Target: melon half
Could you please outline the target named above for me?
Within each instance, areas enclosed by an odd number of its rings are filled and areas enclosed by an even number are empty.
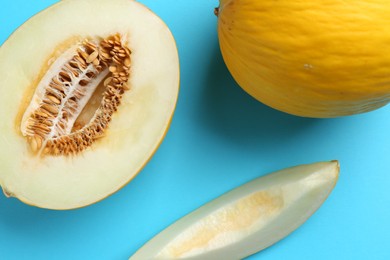
[[[176,45],[172,34],[163,21],[141,4],[131,0],[64,0],[36,15],[19,28],[0,48],[0,185],[7,196],[15,197],[28,204],[49,209],[71,209],[86,206],[103,199],[124,186],[138,173],[151,157],[164,137],[171,121],[178,95],[179,83],[179,61]]]

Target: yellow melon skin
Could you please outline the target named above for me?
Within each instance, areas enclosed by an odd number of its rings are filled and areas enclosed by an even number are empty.
[[[339,0],[278,0],[220,0],[218,31],[222,53],[227,66],[235,79],[241,87],[256,99],[276,109],[299,116],[324,118],[350,115],[370,111],[386,105],[390,99],[390,1],[384,0],[345,1]]]

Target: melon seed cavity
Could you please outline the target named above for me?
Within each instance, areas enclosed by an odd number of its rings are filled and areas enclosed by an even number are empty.
[[[26,139],[33,153],[44,155],[61,156],[75,155],[90,147],[96,140],[102,137],[119,105],[123,95],[128,88],[127,84],[130,75],[131,51],[127,48],[120,35],[116,34],[103,40],[89,39],[63,53],[51,66],[39,83],[32,99],[24,114],[21,124],[21,130]],[[75,127],[75,122],[97,88],[103,81],[104,89],[100,104],[89,122],[80,128]]]

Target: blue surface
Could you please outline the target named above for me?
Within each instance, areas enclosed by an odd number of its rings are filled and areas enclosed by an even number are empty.
[[[254,178],[275,170],[299,164],[325,160],[339,159],[341,163],[341,175],[338,185],[330,197],[319,211],[294,233],[277,244],[250,258],[254,259],[390,259],[390,196],[389,192],[390,178],[390,106],[370,113],[345,118],[324,120],[299,118],[278,112],[257,102],[239,88],[228,73],[220,54],[216,30],[216,19],[212,9],[218,5],[217,0],[180,1],[176,0],[141,0],[167,22],[177,40],[181,61],[182,74],[181,91],[176,112],[168,135],[151,161],[136,179],[119,192],[100,203],[80,210],[59,212],[34,208],[23,204],[17,200],[0,196],[0,259],[127,259],[135,250],[161,230],[185,214],[225,192]],[[0,11],[0,44],[29,17],[55,2],[51,0],[29,1],[25,0],[3,1]]]

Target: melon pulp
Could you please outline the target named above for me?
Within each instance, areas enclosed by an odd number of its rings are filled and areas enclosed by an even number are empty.
[[[169,126],[177,100],[179,84],[179,63],[177,49],[173,36],[163,21],[141,4],[131,0],[66,0],[58,3],[33,17],[12,34],[0,49],[0,184],[6,195],[15,197],[28,204],[40,207],[54,209],[70,209],[82,207],[98,201],[117,191],[132,179],[138,173],[151,157],[164,137]],[[117,77],[122,79],[120,88],[107,91],[106,84],[114,85],[114,71],[120,67],[115,63],[120,56],[111,57],[106,67],[101,68],[91,82],[82,84],[81,79],[88,71],[77,70],[77,76],[65,84],[60,76],[61,84],[73,90],[84,88],[83,99],[72,101],[64,90],[62,102],[54,110],[65,110],[65,101],[77,103],[78,109],[72,108],[73,118],[66,121],[67,125],[54,131],[52,127],[46,137],[40,139],[40,151],[36,153],[37,144],[26,129],[26,121],[43,101],[42,94],[61,69],[83,45],[86,41],[95,42],[98,46],[104,39],[113,40],[115,36],[120,42],[121,46],[115,50],[119,56],[121,48],[130,54],[121,62],[128,64],[129,71]],[[72,140],[76,133],[82,136],[87,126],[100,115],[94,114],[107,96],[106,92],[110,92],[112,98],[119,106],[105,105],[112,110],[109,114],[103,114],[104,123],[94,128],[99,136],[89,136],[91,140]],[[94,67],[96,53],[91,53],[82,62],[87,62],[90,67]],[[46,155],[43,145],[50,142],[57,145]],[[60,137],[71,142],[72,147],[56,142]],[[57,111],[49,125],[60,124]],[[99,65],[103,64],[103,57]]]
[[[388,47],[390,40],[390,2],[386,0],[373,0],[351,1],[331,0],[327,1],[315,0],[278,1],[268,0],[220,0],[220,6],[218,10],[218,31],[221,50],[226,64],[237,83],[247,92],[261,102],[276,109],[299,116],[322,118],[343,116],[366,112],[382,107],[390,102],[390,51]]]
[[[132,256],[129,260],[141,260],[145,259],[156,260],[180,259],[197,260],[214,260],[218,259],[231,260],[242,259],[272,245],[292,232],[307,220],[322,204],[330,194],[337,182],[339,171],[339,165],[337,161],[330,161],[298,166],[282,170],[254,180],[227,193],[205,205],[179,220],[160,233],[147,243]]]

